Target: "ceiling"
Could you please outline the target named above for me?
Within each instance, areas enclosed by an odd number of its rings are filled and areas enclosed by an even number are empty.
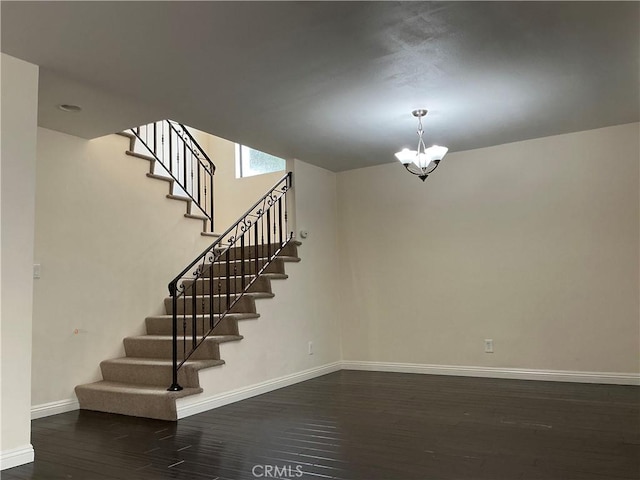
[[[409,111],[422,106],[430,110],[425,122],[425,142],[446,145],[454,152],[528,139],[639,121],[639,2],[75,2],[1,2],[1,51],[40,66],[39,122],[43,126],[90,139],[161,118],[171,118],[219,136],[286,158],[296,158],[336,171],[392,162],[395,150],[416,144],[416,122]],[[62,103],[82,104],[83,113],[64,113],[55,107]]]

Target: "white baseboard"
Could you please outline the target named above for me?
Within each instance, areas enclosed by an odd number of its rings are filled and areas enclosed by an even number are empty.
[[[632,385],[640,385],[640,374],[632,373],[597,372],[549,370],[465,366],[398,363],[359,361],[343,361],[339,362],[342,369],[405,373],[414,373],[439,375],[463,376],[547,381],[609,384]]]
[[[31,407],[31,419],[33,420],[71,411],[78,410],[79,406],[77,399],[68,399],[64,400],[37,405]]]
[[[34,461],[34,450],[32,445],[28,444],[27,446],[3,451],[0,452],[0,470],[4,470],[26,464]]]
[[[192,396],[177,400],[177,413],[179,419],[275,390],[323,375],[341,370],[354,370],[460,376],[565,382],[631,385],[640,385],[640,374],[630,373],[571,371],[465,366],[399,363],[343,360],[281,377],[231,391],[222,393],[194,401]],[[30,411],[32,420],[79,409],[79,403],[75,398],[33,406]]]
[[[263,382],[246,387],[208,397],[195,402],[188,397],[177,400],[177,415],[179,419],[200,413],[229,404],[288,386],[320,376],[341,370],[341,362],[334,362],[328,364]]]

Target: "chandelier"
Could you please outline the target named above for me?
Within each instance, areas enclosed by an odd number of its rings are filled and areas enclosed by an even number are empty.
[[[423,181],[437,168],[440,162],[447,152],[449,148],[436,145],[426,148],[423,138],[423,133],[422,118],[429,112],[425,109],[419,109],[412,111],[413,116],[418,117],[418,141],[417,150],[412,150],[405,148],[395,154],[396,158],[402,163],[409,172],[417,176]]]

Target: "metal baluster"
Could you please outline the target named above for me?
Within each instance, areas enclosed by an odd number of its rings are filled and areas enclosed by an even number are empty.
[[[198,157],[196,155],[196,163],[195,161],[197,172],[197,192],[198,204],[202,206],[201,197],[201,168],[202,168]],[[205,205],[205,211],[206,209],[206,203]]]
[[[221,321],[222,317],[222,313],[223,311],[221,307],[220,303],[222,299],[222,283],[220,277],[218,279],[218,311],[219,309],[218,316],[218,323]],[[218,261],[219,263],[219,258]]]
[[[267,220],[267,251],[268,253],[267,258],[267,262],[271,257],[271,208],[270,206],[267,210],[266,214]]]
[[[172,133],[170,128],[169,127],[167,134],[168,132],[169,140],[169,162],[171,163],[173,160],[173,148]]]
[[[226,251],[226,306],[223,310],[221,307],[221,312],[229,309],[230,301],[230,289],[231,291],[230,284],[231,277],[230,264],[230,246]]]
[[[195,289],[192,289],[192,315],[191,313],[192,319],[191,323],[192,331],[192,349],[195,349],[197,344],[197,327],[196,323],[197,307],[197,302],[196,304],[197,297]],[[186,301],[185,303],[185,313],[186,311]]]
[[[210,199],[210,230],[213,234],[214,230],[213,220],[214,216],[213,191],[213,167],[214,166],[210,165],[211,172],[210,173],[210,187],[209,191]],[[206,185],[205,187],[205,204],[206,202]]]
[[[279,244],[281,245],[283,244],[282,231],[282,195],[278,200],[278,234]]]
[[[291,178],[291,172],[288,172],[286,182],[287,188],[284,201],[285,203],[285,210],[284,214],[285,220],[285,232],[287,236],[287,240],[291,237],[288,226],[288,200],[287,195],[291,186],[290,184]]]
[[[170,293],[172,297],[172,321],[173,319],[172,332],[173,336],[172,343],[172,383],[168,390],[171,391],[178,391],[183,389],[179,386],[177,378],[178,374],[177,359],[177,340],[178,336],[177,317],[177,284],[173,283],[170,286]]]
[[[260,217],[261,223],[261,256],[264,257],[265,240],[264,237],[264,224],[265,218],[264,214]],[[263,208],[264,206],[264,201],[263,203]],[[256,272],[258,271],[257,269]]]
[[[187,162],[185,157],[183,160],[182,166],[183,174],[183,183],[185,191],[187,190]]]
[[[210,310],[210,329],[213,329],[214,325],[214,293],[213,284],[214,280],[213,275],[213,267],[215,260],[215,249],[212,249],[212,261],[209,267],[209,294],[210,298],[209,300],[210,306],[209,304]]]
[[[240,244],[241,252],[241,286],[243,292],[245,288],[245,259],[244,255],[245,241],[244,236],[244,232],[241,237],[241,246]],[[234,287],[236,283],[234,279]]]
[[[187,326],[186,311],[186,306],[187,302],[186,297],[186,291],[182,297],[183,302],[183,315],[182,313],[183,319],[183,358],[182,356],[183,362],[186,358],[186,349],[187,339],[186,330]]]
[[[259,254],[259,244],[258,223],[258,219],[256,219],[254,223],[254,238],[255,260],[255,272],[256,276],[259,270],[258,262]]]
[[[153,124],[154,126],[154,135],[153,137],[154,153],[157,157],[157,122]]]

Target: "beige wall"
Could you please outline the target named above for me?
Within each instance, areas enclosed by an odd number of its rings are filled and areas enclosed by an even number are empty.
[[[99,364],[102,360],[124,355],[122,338],[144,332],[144,317],[162,312],[162,300],[168,295],[167,284],[177,273],[210,243],[212,239],[201,236],[202,222],[184,218],[185,206],[183,202],[167,199],[168,183],[146,178],[149,162],[124,155],[129,139],[112,135],[89,141],[41,128],[38,133],[35,260],[42,265],[42,277],[35,282],[34,298],[33,365],[33,404],[38,405],[75,398],[73,390],[76,385],[101,379]]]
[[[638,123],[539,139],[448,155],[435,173],[424,183],[407,173],[398,163],[339,173],[338,178],[342,340],[344,360],[606,372],[639,372],[639,148]],[[483,353],[483,339],[494,339],[495,354]]]
[[[1,338],[0,451],[1,457],[0,468],[7,468],[32,461],[33,451],[30,444],[31,366],[32,301],[33,285],[32,271],[34,236],[34,207],[36,172],[36,144],[38,67],[6,55],[1,55],[1,184],[1,263],[0,334]]]
[[[286,172],[278,172],[243,178],[235,178],[235,144],[227,140],[192,129],[196,139],[209,156],[216,167],[214,182],[214,207],[215,211],[214,226],[216,232],[222,233],[253,205],[255,201],[259,198],[281,178]]]
[[[340,361],[340,331],[337,307],[335,301],[337,297],[337,264],[335,256],[337,233],[336,174],[300,161],[294,161],[293,168],[297,223],[309,231],[309,235],[298,249],[302,260],[298,263],[286,263],[286,269],[289,279],[272,282],[275,299],[257,300],[257,309],[261,316],[258,320],[241,321],[240,332],[244,337],[243,341],[221,345],[221,355],[227,363],[223,367],[200,372],[201,384],[206,392],[198,396],[187,397],[179,401],[179,408],[187,408],[209,397]],[[308,341],[314,342],[314,355],[308,355]]]

